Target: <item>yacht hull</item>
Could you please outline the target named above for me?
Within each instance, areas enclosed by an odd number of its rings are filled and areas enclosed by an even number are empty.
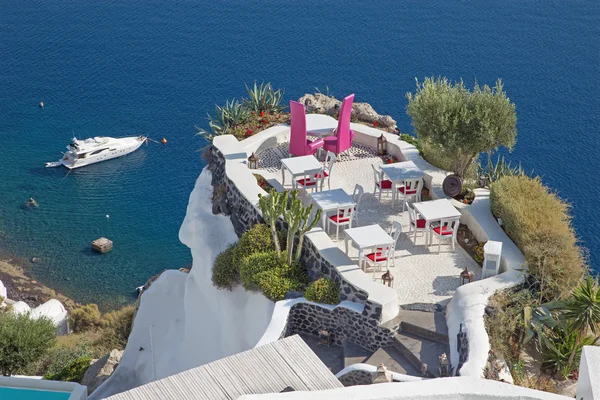
[[[112,145],[105,151],[103,151],[96,155],[92,154],[87,155],[85,158],[69,159],[64,158],[59,162],[68,169],[74,169],[124,156],[138,150],[147,139],[144,137],[130,137],[128,138],[116,139],[120,142]]]

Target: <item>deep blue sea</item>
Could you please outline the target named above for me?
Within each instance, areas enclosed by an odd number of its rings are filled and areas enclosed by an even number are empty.
[[[491,84],[500,77],[518,112],[518,144],[509,159],[521,162],[573,204],[574,225],[597,271],[600,259],[598,163],[600,114],[600,1],[586,1],[451,1],[393,0],[379,1],[277,0],[251,1],[29,1],[23,2],[0,0],[0,243],[3,258],[20,257],[35,278],[82,302],[93,301],[110,307],[132,300],[135,287],[165,268],[186,267],[191,261],[189,250],[178,241],[178,233],[195,180],[204,164],[197,150],[205,145],[195,134],[195,125],[206,126],[205,114],[226,99],[244,95],[244,83],[264,80],[284,89],[288,100],[309,92],[328,90],[339,98],[355,92],[357,101],[369,101],[378,112],[393,115],[402,131],[412,131],[405,110],[405,93],[415,89],[415,78],[440,75]],[[57,160],[73,135],[82,138],[100,135],[125,136],[142,132],[155,139],[168,138],[167,146],[154,144],[126,157],[70,172],[63,168],[44,169],[44,162]],[[90,253],[90,242],[103,235],[115,242],[113,251],[102,256]],[[31,195],[40,203],[37,211],[22,208]],[[41,263],[28,264],[30,257],[41,257]]]

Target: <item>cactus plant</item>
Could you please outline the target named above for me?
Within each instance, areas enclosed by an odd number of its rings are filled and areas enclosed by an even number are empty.
[[[276,227],[277,220],[280,215],[283,215],[287,207],[288,201],[288,197],[287,192],[278,193],[273,187],[269,192],[269,196],[263,196],[259,194],[259,204],[264,220],[270,227],[276,251],[279,256],[281,255],[281,245],[280,245]]]
[[[284,221],[288,223],[287,244],[287,260],[290,266],[294,260],[299,260],[304,236],[306,232],[313,228],[319,220],[322,211],[318,209],[311,221],[310,218],[313,208],[313,204],[307,207],[304,207],[301,200],[297,198],[298,191],[293,191],[289,200],[289,205],[285,211],[284,215]],[[299,241],[294,255],[293,244],[296,233],[299,233]]]

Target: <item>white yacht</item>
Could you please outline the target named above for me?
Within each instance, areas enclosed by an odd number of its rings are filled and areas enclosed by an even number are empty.
[[[46,163],[46,167],[56,167],[62,165],[70,169],[77,168],[126,155],[138,149],[148,138],[144,136],[139,136],[135,137],[114,138],[110,137],[97,137],[80,140],[74,138],[71,144],[67,146],[67,151],[59,162],[50,162]]]

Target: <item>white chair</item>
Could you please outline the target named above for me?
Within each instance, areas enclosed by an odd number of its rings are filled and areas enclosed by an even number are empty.
[[[413,242],[416,246],[417,233],[420,231],[426,233],[426,220],[422,218],[418,218],[418,215],[415,209],[408,203],[407,209],[408,207],[409,223],[409,230],[408,234],[410,238],[411,232],[413,232]]]
[[[334,215],[329,216],[327,220],[327,232],[329,232],[330,224],[334,224],[336,227],[336,241],[338,240],[339,234],[339,226],[352,227],[352,221],[354,212],[354,208],[339,208]]]
[[[361,185],[357,184],[356,183],[353,193],[352,198],[355,203],[353,219],[355,221],[355,225],[358,225],[358,218],[359,208],[362,197],[364,193],[364,189]]]
[[[455,218],[447,219],[442,219],[439,226],[435,227],[431,230],[431,236],[436,235],[438,238],[438,254],[441,249],[441,244],[442,238],[450,238],[452,243],[451,242],[453,251],[455,251],[455,245],[457,233],[459,225],[459,217]],[[432,239],[431,237],[430,244],[431,246]]]
[[[381,196],[384,191],[392,194],[392,201],[394,197],[393,186],[392,181],[383,179],[383,171],[377,170],[375,166],[371,165],[373,170],[374,178],[374,194],[377,194],[377,191],[379,191],[379,199],[381,202]]]
[[[386,262],[390,258],[394,267],[395,267],[395,258],[394,256],[396,244],[402,231],[402,225],[398,222],[394,221],[389,231],[389,235],[393,238],[393,242],[391,246],[383,248],[377,248],[375,252],[370,253],[365,256],[365,260],[367,265],[373,265],[373,279],[375,276],[375,272],[381,270],[381,265]]]
[[[323,178],[327,178],[328,188],[330,190],[331,190],[330,183],[331,175],[334,164],[336,161],[336,156],[333,152],[327,151],[323,169]],[[318,174],[314,177],[317,178],[322,178]]]
[[[304,173],[304,178],[298,179],[296,182],[296,184],[304,189],[305,193],[307,193],[309,188],[312,192],[322,190],[323,182],[323,167],[322,167],[318,169],[306,170]]]
[[[407,201],[412,198],[414,198],[416,202],[420,201],[420,196],[422,188],[423,183],[423,179],[407,179],[403,181],[403,186],[397,188],[395,194],[401,197],[403,201],[403,211],[406,209]]]

